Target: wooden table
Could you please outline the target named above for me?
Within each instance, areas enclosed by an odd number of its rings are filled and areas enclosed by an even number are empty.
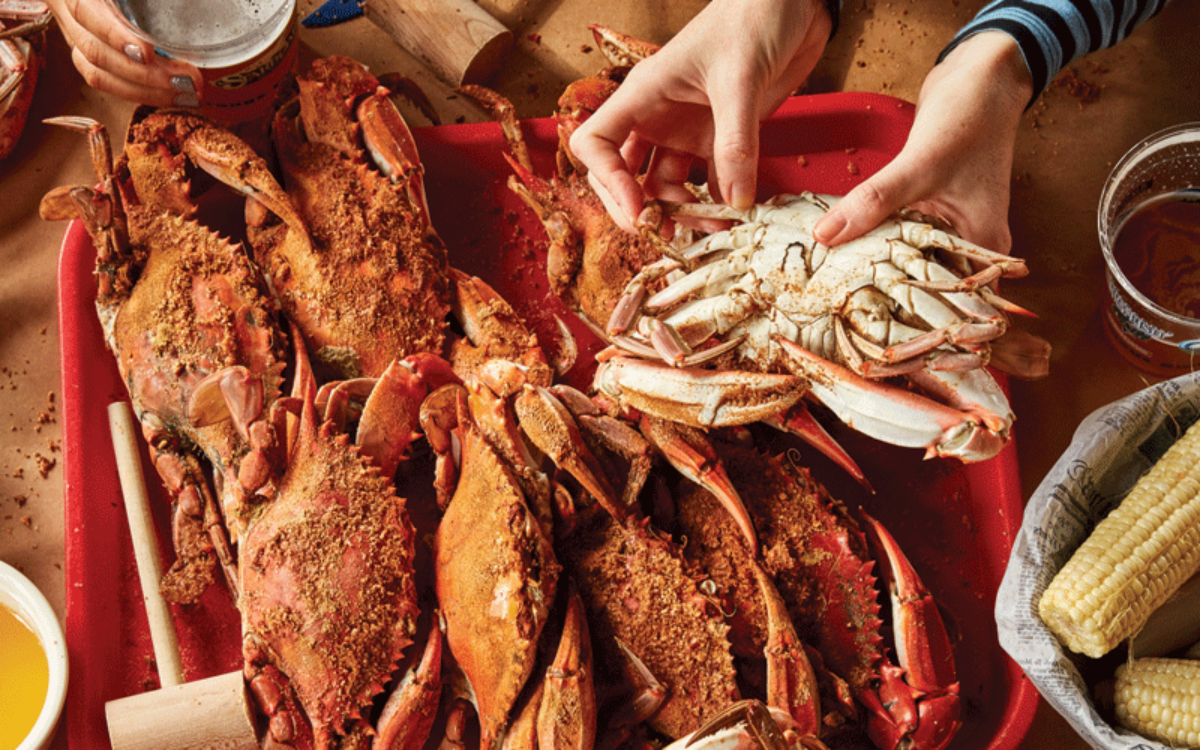
[[[1195,29],[1200,27],[1200,0],[1178,0],[1119,47],[1072,66],[1077,77],[1099,88],[1092,102],[1065,86],[1052,87],[1026,112],[1018,142],[1011,216],[1015,253],[1029,260],[1031,275],[1006,287],[1006,294],[1041,317],[1024,325],[1053,344],[1052,374],[1044,380],[1012,383],[1023,497],[1028,497],[1066,446],[1080,420],[1095,408],[1159,380],[1126,365],[1107,340],[1102,329],[1103,267],[1096,239],[1095,209],[1101,186],[1113,163],[1136,141],[1165,126],[1200,119],[1200,71],[1194,63]],[[45,117],[68,114],[88,115],[122,133],[133,106],[87,88],[72,66],[62,37],[53,31],[42,80],[25,133],[15,153],[0,165],[0,234],[6,266],[0,282],[0,416],[9,426],[0,431],[0,558],[28,573],[62,618],[65,606],[63,497],[55,265],[64,227],[44,223],[37,218],[38,199],[54,186],[92,181],[84,139],[40,122]],[[636,0],[597,6],[584,0],[485,0],[480,4],[515,32],[515,48],[491,84],[514,101],[521,117],[548,116],[563,85],[604,65],[584,26],[599,23],[663,43],[703,6],[701,1]],[[919,0],[846,0],[841,29],[806,87],[809,93],[856,90],[883,93],[915,101],[924,75],[940,48],[983,4],[982,0],[930,3]],[[407,73],[425,88],[445,122],[481,122],[487,115],[448,90],[369,22],[361,19],[329,29],[301,31],[308,54],[352,54],[376,70]],[[1086,748],[1058,714],[1042,703],[1024,747]],[[302,15],[317,7],[317,0],[300,0]],[[61,730],[55,747],[67,745]]]

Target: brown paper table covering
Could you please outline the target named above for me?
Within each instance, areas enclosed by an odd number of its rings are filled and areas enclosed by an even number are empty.
[[[1015,253],[1029,260],[1030,276],[1006,286],[1006,294],[1040,316],[1024,326],[1053,343],[1051,376],[1036,382],[1011,381],[1023,497],[1027,498],[1068,443],[1079,421],[1095,408],[1160,380],[1137,370],[1121,359],[1102,332],[1103,266],[1096,242],[1095,209],[1102,183],[1115,161],[1140,138],[1171,124],[1200,120],[1200,70],[1195,63],[1200,0],[1176,0],[1161,14],[1120,45],[1070,67],[1074,75],[1093,88],[1093,97],[1083,97],[1080,87],[1054,85],[1025,113],[1017,145],[1011,218]],[[40,587],[62,619],[65,615],[63,491],[58,403],[60,398],[55,277],[63,225],[43,223],[37,216],[38,199],[54,186],[92,181],[84,138],[40,123],[43,117],[89,115],[121,134],[134,105],[90,89],[75,70],[60,34],[52,29],[41,81],[25,132],[14,153],[0,167],[0,411],[0,558],[24,571]],[[663,43],[705,4],[697,1],[635,0],[599,5],[581,0],[502,0],[479,3],[514,32],[515,45],[491,85],[513,100],[521,117],[547,117],[565,84],[604,65],[585,27],[597,22]],[[845,0],[841,28],[806,87],[806,92],[871,91],[916,101],[922,79],[941,47],[984,4],[983,0]],[[332,28],[300,32],[305,55],[352,54],[377,72],[399,71],[423,85],[445,123],[487,120],[485,113],[447,89],[369,21],[360,19]],[[1086,748],[1055,711],[1042,704],[1023,747]],[[318,6],[317,0],[299,0],[302,16]],[[65,732],[60,731],[54,747],[66,747]]]

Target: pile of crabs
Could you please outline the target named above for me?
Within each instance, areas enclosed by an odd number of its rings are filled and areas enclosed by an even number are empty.
[[[834,198],[786,195],[742,213],[707,205],[662,207],[664,217],[689,212],[730,221],[731,228],[689,240],[682,228],[668,241],[660,223],[630,235],[613,226],[565,146],[572,127],[621,79],[618,66],[564,94],[558,175],[535,176],[510,105],[490,90],[470,90],[500,118],[512,152],[513,187],[548,228],[551,287],[609,342],[590,394],[555,381],[570,363],[552,362],[509,304],[480,279],[454,269],[429,215],[420,156],[386,89],[357,62],[336,56],[314,63],[272,121],[272,153],[260,154],[227,130],[185,111],[139,110],[117,157],[101,124],[74,117],[56,121],[89,136],[99,186],[58,188],[41,202],[44,218],[82,220],[95,242],[98,316],[173,509],[174,564],[161,585],[172,602],[192,603],[216,580],[228,587],[241,615],[245,679],[265,720],[264,747],[417,748],[433,746],[612,748],[676,742],[761,747],[945,747],[961,724],[953,652],[936,604],[889,534],[872,518],[837,501],[795,458],[755,444],[749,424],[759,422],[799,434],[859,471],[803,409],[812,398],[873,437],[971,461],[994,455],[1007,438],[1013,415],[986,367],[1013,308],[990,291],[990,280],[1023,273],[1020,261],[986,252],[927,224],[900,217],[836,252],[812,241],[811,227]],[[224,183],[239,195],[236,229],[213,230],[211,194]],[[886,627],[879,602],[886,588],[894,601]]]

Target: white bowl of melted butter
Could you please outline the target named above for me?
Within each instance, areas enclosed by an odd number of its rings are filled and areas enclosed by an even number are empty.
[[[8,564],[0,561],[0,705],[4,705],[5,720],[0,723],[0,750],[43,750],[51,745],[65,703],[68,667],[67,651],[63,631],[56,615],[43,594],[28,578]]]

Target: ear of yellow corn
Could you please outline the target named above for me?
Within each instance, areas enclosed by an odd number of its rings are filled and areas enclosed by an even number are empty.
[[[1064,646],[1075,651],[1098,659],[1138,630],[1152,612],[1200,568],[1200,421],[1188,429],[1140,480],[1119,505],[1102,521],[1057,574],[1039,601],[1039,616]]]
[[[1176,747],[1200,747],[1200,661],[1168,658],[1144,658],[1131,660],[1117,667],[1114,698],[1117,724],[1145,737]]]

